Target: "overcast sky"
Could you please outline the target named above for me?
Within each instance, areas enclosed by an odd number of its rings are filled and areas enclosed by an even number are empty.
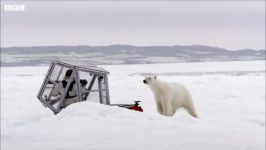
[[[23,2],[1,2],[2,6],[1,11],[1,47],[22,46],[75,45],[100,45],[123,44],[128,44],[140,46],[157,45],[193,45],[197,44],[221,47],[233,50],[249,48],[256,49],[265,49],[265,1],[236,1],[232,2],[220,1],[213,2],[209,1],[191,1],[187,2],[183,1],[143,1],[133,1],[102,1],[98,2],[92,1],[63,1],[55,1]],[[25,12],[4,12],[4,4],[25,4]]]

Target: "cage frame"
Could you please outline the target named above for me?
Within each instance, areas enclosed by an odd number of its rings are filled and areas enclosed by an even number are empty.
[[[46,74],[43,82],[40,89],[39,90],[37,97],[45,107],[49,107],[54,113],[55,114],[59,113],[62,109],[60,107],[65,100],[66,93],[67,93],[65,89],[64,92],[59,101],[57,108],[56,108],[45,99],[43,98],[44,92],[52,74],[56,65],[58,65],[62,67],[58,76],[57,81],[64,67],[65,68],[72,69],[73,73],[71,74],[70,78],[74,78],[77,84],[76,84],[78,92],[77,93],[78,98],[78,102],[85,101],[87,100],[87,98],[91,92],[95,92],[98,91],[99,95],[99,100],[101,104],[111,105],[110,104],[109,85],[108,80],[108,76],[109,72],[102,68],[92,65],[86,66],[73,63],[55,60],[56,61],[52,61]],[[89,82],[89,86],[86,90],[86,95],[87,93],[85,100],[82,100],[80,87],[80,76],[79,72],[89,72],[87,73],[93,74],[92,80]],[[95,81],[98,76],[98,89],[96,90],[92,90],[92,88],[95,83]],[[103,77],[104,83],[104,89],[101,89],[101,80],[99,80],[99,77]],[[105,104],[103,101],[103,91],[105,91],[106,92],[105,97]],[[66,88],[67,90],[71,83],[67,83]],[[51,91],[49,95],[48,94],[48,99],[49,99],[51,95]],[[56,85],[53,85],[53,89],[54,87]]]

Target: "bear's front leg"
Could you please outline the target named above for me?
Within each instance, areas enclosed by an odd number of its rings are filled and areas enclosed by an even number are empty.
[[[163,106],[163,115],[168,116],[173,116],[173,107],[170,100],[168,99],[164,99]]]
[[[161,95],[155,95],[156,104],[157,108],[157,111],[162,115],[163,115],[163,111],[162,100],[160,96]]]
[[[173,107],[170,101],[168,104],[167,102],[167,108],[166,115],[169,116],[173,116],[174,115],[173,112]]]
[[[156,106],[157,104],[157,110],[162,116],[163,114],[163,110],[161,102],[157,102]]]

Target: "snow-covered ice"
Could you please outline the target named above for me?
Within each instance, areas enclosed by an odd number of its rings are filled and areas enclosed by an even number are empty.
[[[149,149],[156,150],[249,150],[265,150],[265,61],[240,61],[238,62],[213,62],[191,63],[163,64],[117,65],[101,66],[110,71],[109,80],[111,103],[131,103],[135,100],[140,100],[144,112],[138,112],[113,106],[108,106],[90,102],[84,102],[73,104],[57,115],[53,114],[48,108],[44,108],[36,96],[45,76],[48,67],[1,67],[1,150],[8,150],[49,150],[69,149],[100,150],[112,149],[117,150],[129,150],[134,149],[145,150]],[[166,117],[158,114],[151,90],[142,82],[144,74],[158,74],[160,79],[171,82],[179,82],[187,86],[192,94],[197,111],[200,119],[191,118],[184,110],[179,110],[174,117]]]

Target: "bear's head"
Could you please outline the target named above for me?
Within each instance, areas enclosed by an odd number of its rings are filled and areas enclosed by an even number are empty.
[[[151,86],[152,84],[153,86],[154,80],[155,82],[157,80],[157,76],[145,76],[145,80],[144,78],[143,83]]]

